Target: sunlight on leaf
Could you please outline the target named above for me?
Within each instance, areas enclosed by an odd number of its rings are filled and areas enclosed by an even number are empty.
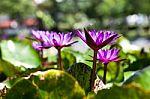
[[[28,45],[20,42],[14,42],[10,40],[8,41],[3,41],[2,40],[1,45],[2,59],[6,60],[6,61],[11,63],[16,66],[20,66],[18,67],[22,66],[26,68],[38,68],[36,67],[40,66],[41,62],[40,64],[40,60],[37,54],[31,47],[31,46]]]

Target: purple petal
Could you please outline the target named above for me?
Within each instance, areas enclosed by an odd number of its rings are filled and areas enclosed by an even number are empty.
[[[118,54],[120,50],[121,49],[113,49],[107,50],[109,49],[102,49],[104,50],[99,50],[98,53],[98,57],[97,57],[100,62],[104,63],[108,63],[114,61],[115,62],[119,60],[119,58]]]
[[[86,41],[85,34],[81,31],[77,30],[76,33],[86,44]]]
[[[38,51],[42,50],[42,45],[41,44],[37,42],[33,42],[32,45],[32,47],[36,50],[40,50]]]
[[[103,42],[104,33],[103,35],[103,33],[99,33],[99,34],[96,40],[97,45]]]
[[[57,39],[53,39],[54,46],[59,46],[59,45],[56,40]]]
[[[92,30],[93,31],[87,31],[89,32],[88,35],[89,33],[91,37],[94,41],[95,42],[96,42],[97,36],[98,33],[96,31]]]
[[[32,34],[36,39],[40,39],[40,33],[39,35],[38,31],[32,30]]]
[[[107,39],[102,43],[98,45],[98,49],[99,49],[105,46],[111,42],[112,42],[112,40],[118,35],[116,34],[112,36]]]

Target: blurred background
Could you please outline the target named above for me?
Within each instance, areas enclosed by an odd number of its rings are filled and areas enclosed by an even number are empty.
[[[141,46],[144,43],[147,43],[150,47],[150,40],[149,42],[150,36],[150,0],[115,0],[1,0],[0,7],[0,38],[3,39],[7,39],[8,37],[19,36],[20,38],[30,33],[31,29],[47,30],[64,31],[72,31],[72,29],[84,28],[85,27],[99,29],[106,29],[118,31],[120,33],[134,43],[137,44],[137,41],[142,42]]]

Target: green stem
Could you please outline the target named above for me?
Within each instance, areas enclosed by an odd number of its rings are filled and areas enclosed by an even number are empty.
[[[94,50],[93,63],[93,67],[91,73],[90,87],[90,90],[93,91],[94,91],[94,85],[96,77],[96,66],[97,56],[97,52],[99,51],[95,50]]]
[[[60,70],[64,70],[62,63],[61,54],[61,48],[56,49],[58,50],[58,64],[60,68]]]
[[[104,70],[103,79],[103,83],[106,84],[106,80],[107,68],[107,63],[104,63]]]

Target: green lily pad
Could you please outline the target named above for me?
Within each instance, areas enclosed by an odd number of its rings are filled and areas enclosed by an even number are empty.
[[[36,86],[33,85],[29,80],[23,79],[19,81],[17,81],[19,82],[15,84],[8,92],[5,97],[5,99],[28,99],[26,98],[31,99],[41,99],[38,91],[36,87]]]
[[[30,45],[19,42],[15,42],[10,40],[6,41],[2,41],[0,45],[1,47],[1,49],[2,59],[6,61],[11,63],[12,64],[16,66],[22,66],[26,68],[36,68],[41,65],[40,59],[38,55],[35,51]]]
[[[19,69],[15,68],[15,66],[10,63],[7,62],[1,59],[0,60],[0,72],[2,72],[6,75],[8,76],[12,76],[19,72]]]
[[[150,62],[150,57],[143,57],[145,58],[138,59],[134,62],[129,64],[129,67],[124,70],[126,71],[134,71],[142,69],[150,65],[150,64],[149,60]]]
[[[124,80],[124,74],[123,67],[121,65],[114,62],[112,62],[108,64],[107,69],[107,77],[106,78],[108,82],[120,82]],[[98,64],[99,68],[98,69],[98,74],[102,79],[104,71],[103,69],[104,69],[103,65]]]
[[[39,89],[44,91],[48,93],[50,99],[81,99],[83,98],[85,94],[84,90],[83,90],[75,79],[70,75],[62,71],[56,70],[47,70],[49,71],[41,72],[37,72],[37,74],[33,76],[31,76],[30,80],[37,86],[38,86]]]
[[[150,66],[147,67],[134,73],[134,75],[133,75],[127,79],[124,83],[124,85],[131,83],[134,83],[132,82],[137,83],[143,87],[143,88],[148,89],[150,90]]]
[[[124,86],[118,87],[120,86],[113,86],[112,88],[99,91],[97,95],[93,98],[90,99],[150,99],[150,91],[146,91],[143,89],[137,86],[135,85],[137,84],[129,84],[131,85]]]
[[[26,98],[33,99],[82,99],[85,97],[85,93],[83,89],[82,89],[78,83],[72,76],[67,73],[63,71],[57,70],[48,70],[43,72],[39,71],[35,73],[34,73],[27,78],[26,79],[22,79],[16,82],[8,92],[6,95],[6,99],[28,99]]]
[[[61,56],[62,54],[62,62],[65,70],[67,70],[70,66],[76,62],[76,57],[71,53],[66,50],[67,51],[63,50],[65,51],[62,51]]]
[[[77,63],[73,64],[69,69],[68,72],[77,79],[77,80],[82,87],[82,89],[83,87],[85,91],[88,92],[90,91],[90,80],[91,68],[87,65],[83,63]]]

